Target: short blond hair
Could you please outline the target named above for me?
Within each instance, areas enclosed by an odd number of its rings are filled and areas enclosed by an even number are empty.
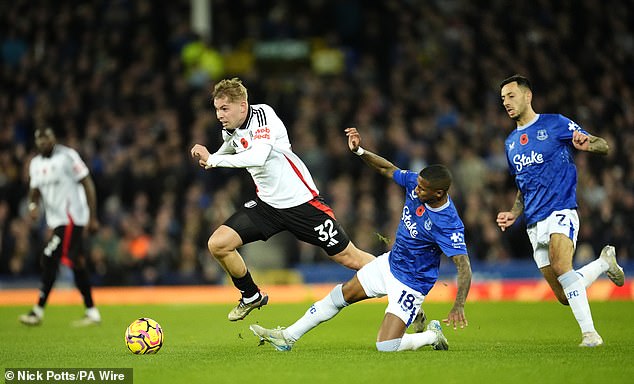
[[[241,79],[235,77],[231,79],[224,79],[218,82],[214,87],[212,94],[213,99],[227,98],[229,102],[244,101],[248,100],[248,93],[246,87],[242,83]]]

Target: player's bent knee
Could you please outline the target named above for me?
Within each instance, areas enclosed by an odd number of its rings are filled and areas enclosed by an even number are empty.
[[[379,352],[393,352],[398,351],[398,349],[401,343],[401,338],[397,338],[399,339],[395,339],[383,341],[377,341],[376,343],[376,347]]]
[[[208,249],[213,256],[218,259],[223,257],[227,254],[232,250],[228,243],[224,241],[219,237],[212,234],[208,240]]]

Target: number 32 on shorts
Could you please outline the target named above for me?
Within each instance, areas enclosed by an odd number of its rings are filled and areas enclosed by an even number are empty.
[[[339,233],[335,228],[333,221],[330,219],[328,219],[323,222],[325,223],[319,225],[314,228],[318,235],[318,239],[323,242],[327,242],[329,246],[339,243],[333,238]]]

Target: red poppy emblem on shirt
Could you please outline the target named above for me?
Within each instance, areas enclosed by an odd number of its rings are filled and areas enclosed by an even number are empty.
[[[523,145],[527,144],[529,140],[528,137],[529,136],[525,133],[520,136],[520,144]]]
[[[248,147],[248,143],[246,139],[245,138],[241,138],[240,142],[243,147],[243,148],[247,148]]]
[[[416,210],[416,215],[420,217],[425,211],[425,209],[423,205],[419,206]]]

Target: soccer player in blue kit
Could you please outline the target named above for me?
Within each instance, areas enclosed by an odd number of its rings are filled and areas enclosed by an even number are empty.
[[[532,89],[529,79],[515,74],[500,83],[502,103],[509,117],[517,122],[517,127],[506,139],[505,144],[508,163],[518,189],[516,200],[511,210],[498,213],[497,224],[503,231],[514,223],[519,216],[524,213],[527,225],[527,232],[533,248],[534,260],[557,298],[562,304],[569,305],[582,331],[581,347],[595,347],[603,344],[603,340],[595,329],[585,289],[594,282],[600,274],[606,272],[609,278],[618,286],[624,285],[624,274],[622,268],[617,264],[614,246],[604,246],[599,258],[575,271],[572,265],[573,256],[579,231],[576,196],[577,175],[572,152],[573,149],[604,155],[608,153],[608,144],[604,139],[590,134],[569,118],[559,114],[536,114],[532,107]]]
[[[448,343],[437,320],[430,321],[425,332],[406,334],[406,330],[421,309],[421,304],[437,280],[441,254],[450,257],[457,267],[457,291],[454,304],[447,317],[443,322],[456,328],[468,325],[463,308],[471,285],[471,269],[464,236],[464,226],[447,191],[451,184],[451,175],[448,169],[441,165],[432,165],[425,168],[419,173],[400,169],[386,159],[360,147],[361,138],[356,128],[346,128],[350,150],[360,156],[369,165],[405,189],[405,201],[393,248],[364,266],[346,283],[337,285],[327,296],[312,305],[300,319],[287,328],[266,329],[258,325],[251,325],[250,329],[263,341],[271,343],[278,351],[289,351],[298,339],[321,323],[332,318],[347,305],[370,298],[388,296],[388,305],[377,336],[376,347],[378,351],[388,352],[417,349],[430,344],[434,350],[448,350]]]

